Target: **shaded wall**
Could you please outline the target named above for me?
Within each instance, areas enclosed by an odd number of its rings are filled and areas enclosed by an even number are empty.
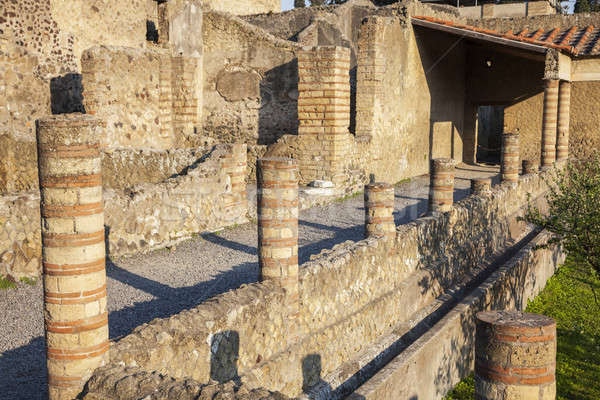
[[[294,43],[278,39],[259,29],[235,17],[215,12],[209,12],[204,15],[204,61],[203,130],[205,135],[213,137],[225,142],[241,141],[250,144],[267,144],[272,143],[285,133],[297,134],[297,84],[298,80],[296,54],[298,46]]]

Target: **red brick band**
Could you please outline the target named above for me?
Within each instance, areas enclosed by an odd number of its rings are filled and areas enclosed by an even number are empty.
[[[552,366],[537,368],[505,368],[497,366],[485,365],[476,360],[475,373],[485,379],[508,384],[537,385],[547,383],[555,382],[555,372]]]
[[[291,256],[293,257],[281,258],[275,258],[265,257],[261,258],[264,267],[269,267],[283,265],[297,265],[298,263],[298,256]]]
[[[100,356],[107,352],[110,348],[110,341],[106,341],[97,345],[85,348],[71,349],[47,348],[47,355],[49,359],[64,360],[77,360]]]
[[[71,377],[59,376],[48,374],[48,384],[51,386],[61,388],[70,388],[81,387],[83,383],[83,377]]]
[[[93,203],[81,205],[72,205],[68,206],[62,205],[54,205],[44,204],[42,207],[42,216],[49,218],[57,217],[58,218],[65,217],[86,216],[98,214],[104,212],[104,207],[102,202],[96,202],[98,203]]]
[[[282,248],[289,247],[297,245],[298,238],[297,239],[297,236],[294,237],[282,239],[273,239],[263,238],[261,242],[262,246],[267,246],[273,248]]]
[[[297,207],[298,205],[298,200],[278,200],[264,199],[264,198],[261,200],[262,208],[288,208]]]
[[[62,188],[85,187],[93,187],[102,185],[102,174],[94,174],[90,175],[71,176],[61,177],[47,176],[42,178],[40,184],[44,188]]]
[[[106,312],[97,316],[73,321],[52,321],[46,320],[46,330],[51,333],[70,334],[89,331],[97,329],[108,324],[108,313]]]
[[[78,247],[92,245],[104,242],[105,240],[105,232],[104,229],[95,233],[83,234],[79,233],[75,234],[61,234],[43,233],[42,236],[44,246],[49,248],[58,247]]]
[[[55,276],[65,276],[86,274],[100,271],[104,269],[106,261],[104,257],[94,262],[79,264],[67,264],[63,265],[53,264],[43,262],[44,273],[48,275]]]
[[[44,298],[47,303],[56,304],[68,305],[81,304],[86,304],[94,302],[106,297],[107,293],[106,284],[101,287],[92,291],[75,293],[64,293],[46,292]]]

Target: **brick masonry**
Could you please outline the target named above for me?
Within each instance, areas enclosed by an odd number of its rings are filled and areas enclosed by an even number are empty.
[[[258,161],[258,249],[261,280],[273,280],[285,290],[286,296],[285,302],[288,307],[287,319],[290,324],[296,324],[299,306],[298,259],[298,164],[294,159],[274,158],[263,158]]]
[[[505,133],[502,136],[501,163],[501,177],[502,181],[511,182],[517,182],[519,178],[519,134]]]
[[[386,183],[372,183],[365,186],[364,196],[365,206],[365,237],[376,236],[391,237],[395,236],[396,229],[393,215],[395,199],[394,187]]]
[[[569,138],[570,116],[571,92],[571,82],[565,81],[561,81],[559,85],[558,123],[557,140],[557,160],[569,159]]]
[[[108,317],[106,295],[104,208],[102,196],[101,155],[99,149],[99,121],[89,116],[75,115],[50,117],[38,121],[38,142],[41,200],[42,234],[42,255],[44,274],[44,306],[49,393],[51,400],[72,399],[79,393],[95,368],[103,365],[108,359]]]
[[[433,159],[431,162],[429,201],[429,212],[447,212],[451,210],[453,205],[454,178],[456,163],[453,159]]]
[[[478,313],[476,319],[475,354],[475,399],[480,400],[523,399],[540,400],[553,400],[556,396],[555,370],[556,366],[556,322],[551,318],[545,316],[514,311],[489,311]]]
[[[189,311],[145,325],[115,344],[111,351],[111,360],[146,371],[160,370],[174,378],[189,376],[200,382],[207,382],[211,376],[211,365],[224,365],[223,376],[232,376],[233,367],[224,360],[236,359],[235,372],[251,387],[264,387],[293,397],[301,393],[305,378],[311,382],[328,381],[341,367],[348,378],[363,368],[352,360],[384,335],[388,334],[402,324],[464,278],[481,260],[504,251],[507,245],[522,237],[525,226],[516,220],[528,200],[528,192],[536,200],[546,192],[544,180],[551,171],[540,174],[522,176],[517,185],[502,184],[493,188],[489,194],[471,196],[455,204],[452,211],[418,219],[412,223],[398,227],[392,240],[371,237],[356,243],[341,244],[302,266],[299,271],[300,312],[297,321],[297,340],[290,341],[289,326],[285,318],[287,311],[284,291],[276,282],[268,281],[249,285],[221,295]],[[520,295],[500,292],[498,300],[522,304],[527,302]],[[546,278],[526,285],[539,290]],[[154,357],[147,357],[150,348]],[[452,382],[457,382],[453,371]]]
[[[299,82],[298,115],[299,123],[298,132],[299,140],[305,142],[305,150],[302,154],[298,154],[300,171],[304,181],[308,182],[319,179],[331,181],[338,185],[344,185],[345,179],[344,172],[351,146],[351,140],[349,131],[350,117],[350,80],[349,76],[350,58],[350,52],[349,48],[321,46],[303,48],[298,55]]]
[[[542,167],[547,167],[552,165],[556,160],[557,119],[558,115],[558,80],[547,79],[545,83],[542,134]]]

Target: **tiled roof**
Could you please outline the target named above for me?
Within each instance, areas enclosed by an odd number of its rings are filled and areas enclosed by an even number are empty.
[[[600,27],[596,27],[591,25],[582,27],[574,26],[566,28],[556,28],[548,30],[540,29],[532,31],[525,29],[518,32],[514,32],[510,30],[504,33],[496,31],[462,24],[430,17],[415,16],[413,19],[424,21],[438,25],[481,34],[503,39],[516,41],[544,47],[557,49],[575,56],[581,56],[600,55]]]

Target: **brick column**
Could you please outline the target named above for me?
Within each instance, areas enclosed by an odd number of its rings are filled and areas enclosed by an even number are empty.
[[[534,174],[539,172],[539,164],[537,161],[529,160],[523,160],[522,163],[523,175],[530,174]]]
[[[181,138],[188,138],[194,135],[194,129],[198,121],[198,100],[195,88],[195,83],[199,59],[191,57],[180,56],[172,57],[172,87],[173,93],[172,97],[173,105],[173,127],[175,134]]]
[[[539,400],[554,400],[556,395],[555,377],[556,355],[556,324],[553,319],[545,316],[514,311],[491,311],[478,313],[476,323],[475,364],[475,399],[482,400],[518,399]]]
[[[429,202],[429,212],[447,212],[451,210],[453,205],[454,177],[456,162],[454,159],[441,158],[431,160],[431,164]]]
[[[392,185],[385,183],[371,183],[365,186],[364,198],[365,204],[365,236],[384,237],[388,238],[395,237],[396,229],[393,216],[395,195],[394,188]]]
[[[99,121],[92,117],[78,114],[47,117],[38,122],[38,147],[42,224],[42,244],[44,275],[44,299],[48,378],[50,399],[72,399],[78,394],[95,369],[107,361],[109,348],[108,315],[106,306],[105,242],[102,188]]]
[[[349,76],[350,60],[350,49],[333,46],[320,46],[318,47],[304,47],[298,54],[299,76],[298,91],[299,89],[298,110],[299,123],[298,134],[303,149],[299,164],[304,183],[316,180],[327,180],[341,186],[345,183],[344,172],[351,143],[349,131],[350,117],[350,80]]]
[[[542,167],[548,167],[553,165],[556,160],[556,148],[557,126],[558,102],[558,80],[548,79],[545,83],[543,114],[542,137]]]
[[[571,90],[571,82],[565,81],[561,81],[559,86],[558,123],[557,148],[557,160],[563,160],[568,159],[569,153],[569,132],[570,112]]]
[[[471,182],[471,192],[474,194],[480,194],[487,193],[491,192],[491,186],[492,182],[491,178],[479,178],[477,179],[472,179]]]
[[[258,161],[258,174],[257,178],[258,188],[258,249],[261,280],[273,280],[279,283],[286,291],[291,316],[297,315],[299,304],[298,255],[298,166],[296,160],[285,158],[265,158]]]
[[[502,136],[501,171],[501,180],[504,182],[518,182],[519,176],[519,135],[511,133],[504,133]]]
[[[225,172],[229,175],[231,182],[231,200],[227,205],[227,207],[238,207],[242,206],[245,210],[247,207],[247,189],[246,180],[247,158],[247,144],[234,144],[230,146],[232,151],[221,158],[221,166]]]

